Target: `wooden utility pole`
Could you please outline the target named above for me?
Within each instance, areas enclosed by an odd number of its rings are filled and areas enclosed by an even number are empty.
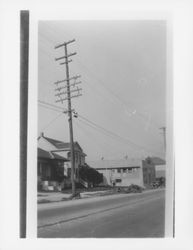
[[[71,98],[77,97],[81,95],[80,92],[81,88],[75,88],[76,85],[82,83],[75,81],[81,76],[78,76],[70,77],[69,72],[69,63],[73,60],[69,60],[69,57],[76,55],[76,53],[74,53],[68,54],[67,45],[74,42],[76,40],[74,39],[59,45],[54,48],[57,49],[61,47],[64,47],[64,51],[65,55],[61,57],[55,59],[56,61],[64,59],[65,61],[59,64],[61,65],[65,65],[66,67],[66,78],[65,80],[54,82],[57,86],[56,90],[58,93],[54,96],[56,96],[60,99],[55,102],[61,102],[63,103],[66,99],[68,102],[68,115],[70,140],[70,150],[71,170],[71,174],[72,192],[72,196],[76,196],[75,174],[76,176],[75,167],[75,161],[74,148],[73,133],[72,112],[73,112],[71,102]],[[58,84],[65,82],[67,84],[64,86],[60,86],[59,88]],[[74,92],[78,92],[78,94],[74,95],[70,94]],[[75,83],[71,84],[71,82],[73,79]],[[64,89],[66,89],[67,90],[62,92],[60,91]],[[66,98],[62,98],[63,95],[66,95]]]

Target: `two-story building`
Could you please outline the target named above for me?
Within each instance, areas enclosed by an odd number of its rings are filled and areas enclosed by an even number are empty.
[[[131,159],[121,159],[117,160],[109,160],[89,161],[88,163],[91,167],[95,168],[98,172],[103,174],[103,185],[120,186],[128,186],[132,184],[137,184],[135,185],[143,186],[143,174],[141,160]]]
[[[121,186],[128,186],[132,184],[138,185],[142,187],[144,187],[150,185],[154,180],[155,182],[155,167],[151,161],[147,159],[132,159],[126,158],[128,159],[108,160],[89,161],[88,163],[91,167],[95,168],[98,172],[103,174],[103,181],[102,185]]]
[[[69,184],[71,181],[70,177],[71,175],[71,166],[70,157],[71,159],[70,150],[70,143],[61,141],[52,138],[46,137],[42,132],[40,136],[38,139],[38,148],[39,148],[46,151],[51,153],[52,154],[57,154],[57,155],[62,157],[68,160],[64,161],[64,174],[67,178],[66,177],[66,182]],[[83,151],[78,142],[74,142],[75,171],[75,181],[78,182],[79,182],[79,167],[84,165],[85,163],[85,159],[86,155]]]

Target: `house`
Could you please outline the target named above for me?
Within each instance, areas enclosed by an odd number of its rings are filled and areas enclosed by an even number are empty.
[[[61,141],[52,138],[46,137],[42,132],[40,136],[38,139],[38,147],[44,150],[58,155],[68,160],[64,162],[64,172],[65,170],[67,176],[70,177],[71,175],[71,166],[70,157],[71,159],[70,150],[70,143]],[[85,163],[85,159],[86,155],[83,151],[78,142],[74,142],[74,147],[75,167],[75,181],[78,182],[79,182],[79,167],[84,165]]]
[[[126,159],[111,160],[107,160],[89,161],[88,163],[91,167],[95,168],[98,172],[103,174],[103,181],[102,185],[121,186],[128,186],[132,184],[138,185],[144,187],[151,184],[155,179],[155,168],[153,164],[149,162],[145,159],[134,159],[124,158]]]
[[[38,190],[61,190],[63,184],[64,178],[64,163],[69,161],[67,159],[55,153],[46,151],[41,148],[38,148],[38,153],[37,151],[38,157],[37,171],[38,175]]]

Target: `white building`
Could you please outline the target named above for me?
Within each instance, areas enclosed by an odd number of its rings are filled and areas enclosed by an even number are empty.
[[[90,161],[88,162],[89,166],[96,169],[99,172],[103,174],[103,184],[105,185],[120,186],[128,186],[132,184],[135,184],[143,187],[144,186],[143,179],[142,159],[122,159],[118,160],[108,160]]]

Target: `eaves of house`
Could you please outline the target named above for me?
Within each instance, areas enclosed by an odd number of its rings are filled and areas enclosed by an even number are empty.
[[[138,168],[142,167],[142,159],[118,159],[116,160],[105,160],[91,161],[87,161],[88,165],[98,170],[110,169],[127,168]]]
[[[47,159],[53,160],[53,159],[65,161],[67,161],[69,160],[55,153],[44,150],[42,148],[38,148],[38,158]]]

